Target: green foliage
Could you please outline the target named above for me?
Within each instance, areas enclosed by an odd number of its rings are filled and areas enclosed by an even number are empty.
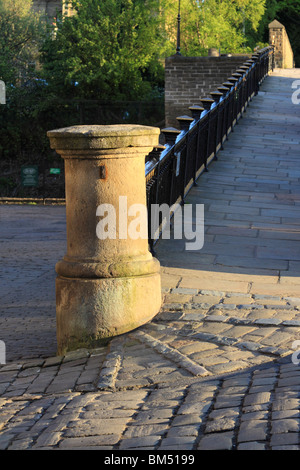
[[[0,105],[0,156],[4,159],[8,158],[21,159],[26,151],[30,147],[33,154],[36,150],[36,145],[39,144],[39,154],[42,153],[40,142],[45,138],[39,134],[40,124],[34,122],[34,116],[40,96],[35,66],[39,56],[39,48],[43,39],[44,23],[40,15],[33,13],[32,0],[0,0],[0,79],[4,81],[6,89],[6,105]]]
[[[247,40],[245,33],[249,30],[256,30],[264,11],[265,0],[206,0],[202,1],[198,0],[181,0],[181,53],[184,55],[207,55],[208,48],[216,48],[221,50],[221,53],[239,53],[248,50],[246,44]],[[167,26],[169,35],[172,39],[173,45],[173,49],[175,52],[176,36],[170,32],[174,26],[174,22],[170,22]],[[170,0],[168,6],[172,13],[168,16],[175,19],[176,13],[177,3]]]
[[[164,81],[164,58],[176,52],[178,0],[71,0],[76,15],[58,19],[56,25],[45,24],[39,15],[32,13],[32,0],[0,0],[0,77],[7,85],[7,105],[0,107],[0,156],[4,159],[17,159],[18,163],[46,161],[52,157],[46,132],[50,129],[81,123],[138,122],[153,125],[144,113],[154,103],[150,112],[156,122],[160,120]],[[275,18],[285,25],[295,54],[296,65],[300,63],[299,27],[300,21],[300,0],[181,0],[181,54],[192,56],[207,55],[208,48],[218,48],[223,53],[242,53],[268,42],[268,24]],[[11,180],[1,180],[1,184],[8,188],[11,184]]]
[[[27,79],[32,70],[31,65],[37,58],[39,45],[42,35],[43,23],[39,15],[32,12],[32,0],[0,0],[0,77],[6,84],[15,85]]]
[[[104,0],[100,2],[96,0],[73,0],[72,5],[77,13],[58,22],[55,36],[50,36],[44,43],[42,60],[45,78],[54,89],[68,96],[73,96],[97,99],[133,99],[145,97],[151,93],[151,81],[163,82],[163,71],[162,66],[158,61],[164,42],[160,19],[157,13],[158,0]]]
[[[161,120],[162,89],[163,85],[163,66],[158,60],[160,48],[164,45],[159,36],[158,17],[150,21],[146,11],[142,10],[143,2],[126,1],[129,11],[124,6],[126,2],[115,1],[115,11],[110,11],[111,2],[105,1],[101,2],[81,0],[73,3],[76,8],[85,3],[85,9],[81,8],[76,16],[58,21],[56,32],[51,24],[44,25],[38,16],[33,14],[31,0],[0,0],[0,52],[0,77],[6,84],[6,105],[0,105],[0,148],[1,168],[8,161],[19,164],[39,162],[43,165],[56,156],[50,149],[47,130],[82,123],[96,123],[133,122],[154,123],[148,117],[149,111],[154,119]],[[127,100],[135,98],[159,98],[159,101],[141,106],[136,103],[111,105],[112,101],[122,98]],[[95,101],[85,103],[86,98],[91,99],[100,98],[110,103],[110,108]],[[39,47],[42,51],[43,62],[39,61]],[[151,42],[151,37],[156,38],[154,51]],[[108,18],[102,15],[107,11],[111,14]],[[155,4],[154,0],[149,0],[149,6]],[[75,81],[80,83],[75,87]],[[35,60],[38,67],[34,67]]]
[[[3,158],[11,158],[22,163],[26,162],[29,156],[32,161],[39,159],[48,152],[49,145],[46,134],[47,126],[51,124],[51,113],[47,114],[42,111],[46,101],[44,86],[38,81],[32,81],[26,85],[15,87],[8,89],[6,105],[0,107],[0,151]]]

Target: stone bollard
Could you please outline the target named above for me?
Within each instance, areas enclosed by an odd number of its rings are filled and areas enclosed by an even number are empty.
[[[145,157],[158,143],[159,129],[147,126],[131,125],[113,125],[107,126],[77,126],[49,131],[50,146],[65,160],[65,179],[67,234],[67,250],[63,259],[56,264],[56,307],[58,354],[83,347],[96,347],[112,337],[132,330],[151,320],[159,311],[161,303],[160,263],[149,252],[147,236],[138,238],[128,236],[127,226],[134,220],[128,209],[134,204],[139,204],[146,209]],[[97,234],[98,224],[106,218],[110,207],[115,210],[115,219],[107,219],[115,223],[115,229],[100,238]]]

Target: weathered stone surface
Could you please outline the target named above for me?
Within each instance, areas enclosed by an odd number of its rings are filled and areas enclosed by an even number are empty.
[[[219,433],[206,435],[201,438],[198,446],[198,450],[231,450],[233,445],[233,434],[230,432],[226,432],[222,433]]]
[[[238,443],[244,442],[253,441],[266,441],[267,433],[267,420],[253,420],[249,422],[242,422],[240,428],[238,435]]]
[[[55,265],[58,276],[56,282],[56,304],[58,349],[61,354],[73,349],[84,346],[95,346],[104,339],[132,330],[152,319],[159,311],[161,304],[160,266],[157,259],[153,258],[148,249],[148,240],[144,237],[134,239],[128,235],[127,227],[129,222],[128,207],[134,204],[146,205],[146,195],[144,159],[153,147],[158,144],[159,129],[145,126],[131,125],[114,125],[110,126],[76,126],[47,132],[51,145],[65,160],[66,207],[67,217],[67,254]],[[113,227],[115,234],[104,238],[98,235],[98,214],[98,209],[104,204],[112,206],[119,221],[120,213],[126,220]],[[126,200],[126,209],[120,207],[120,197]],[[105,169],[104,177],[100,175],[99,167]]]

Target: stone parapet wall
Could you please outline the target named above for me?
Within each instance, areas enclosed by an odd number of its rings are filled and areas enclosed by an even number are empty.
[[[179,55],[175,55],[167,58],[165,62],[165,123],[166,127],[179,127],[175,117],[182,115],[189,115],[189,107],[195,105],[199,105],[200,100],[214,90],[230,77],[233,72],[247,60],[251,58],[252,54],[247,55],[196,57],[186,57]]]
[[[294,57],[290,42],[285,28],[279,21],[275,20],[269,24],[269,43],[275,46],[275,68],[294,68]]]

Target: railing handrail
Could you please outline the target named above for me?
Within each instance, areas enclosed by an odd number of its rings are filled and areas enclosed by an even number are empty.
[[[183,203],[186,195],[203,171],[207,171],[207,166],[211,159],[217,159],[217,152],[222,149],[224,140],[228,140],[229,134],[242,116],[253,97],[257,94],[261,83],[269,72],[274,69],[274,46],[268,46],[256,52],[233,73],[217,90],[210,93],[211,98],[200,98],[201,105],[196,105],[189,108],[193,117],[187,116],[181,116],[177,118],[181,129],[166,128],[161,131],[165,138],[165,145],[159,145],[147,156],[145,167],[149,221],[149,244],[152,249],[159,237],[154,239],[150,232],[151,218],[150,205],[168,203],[170,208],[177,202]],[[185,154],[182,160],[181,162],[181,154]]]

